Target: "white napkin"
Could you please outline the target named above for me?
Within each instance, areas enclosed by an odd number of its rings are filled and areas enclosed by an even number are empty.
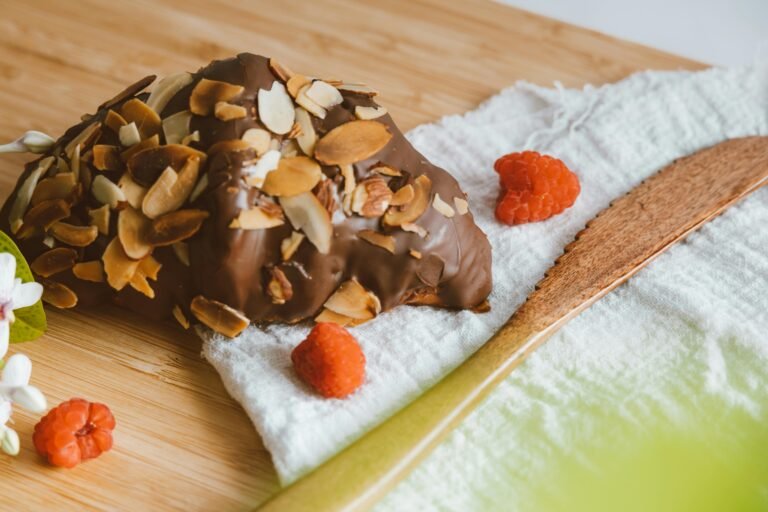
[[[728,138],[768,133],[768,83],[763,68],[742,68],[729,70],[713,69],[701,72],[649,72],[637,74],[617,84],[580,90],[548,89],[524,83],[501,92],[474,111],[413,130],[407,136],[428,159],[452,173],[468,194],[475,219],[493,244],[494,289],[490,299],[492,311],[485,314],[459,313],[427,308],[401,307],[353,330],[367,357],[367,383],[347,400],[327,400],[314,395],[295,376],[290,363],[290,350],[306,336],[309,328],[294,326],[251,327],[233,341],[201,329],[205,356],[219,372],[228,391],[243,405],[270,451],[282,483],[287,484],[316,467],[431,386],[483,344],[515,310],[572,237],[599,211],[646,177],[675,159]],[[515,227],[503,227],[492,218],[498,187],[492,164],[503,153],[530,148],[558,156],[580,176],[582,192],[574,207],[546,222]],[[722,301],[721,318],[744,318],[742,303]],[[768,310],[766,294],[757,289],[743,299]],[[678,275],[674,287],[706,288],[719,282],[688,282]],[[653,325],[654,336],[675,336],[674,326]],[[644,324],[627,316],[627,329],[643,328]],[[731,265],[722,273],[737,272],[750,267],[745,261],[741,267]],[[696,310],[695,296],[706,302],[711,296],[693,294],[691,309]],[[571,353],[573,363],[590,354]],[[766,194],[750,199],[765,204]]]

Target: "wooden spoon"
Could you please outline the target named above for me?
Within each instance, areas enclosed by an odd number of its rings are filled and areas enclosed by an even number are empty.
[[[746,195],[768,182],[768,137],[749,137],[726,141],[674,162],[615,202],[587,224],[504,327],[469,359],[426,393],[319,468],[275,496],[261,507],[261,511],[350,511],[367,509],[404,477],[529,354],[567,322],[638,271],[669,247]]]

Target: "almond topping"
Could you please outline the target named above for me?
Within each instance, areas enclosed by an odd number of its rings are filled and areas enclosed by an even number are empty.
[[[318,138],[310,117],[306,110],[301,107],[296,107],[295,112],[296,121],[301,129],[301,133],[296,138],[297,143],[305,155],[313,155],[315,146]]]
[[[384,214],[389,206],[393,194],[385,181],[381,178],[376,177],[364,180],[357,185],[354,191],[351,204],[351,211],[359,214],[364,217],[378,217]]]
[[[454,202],[457,212],[461,215],[465,215],[469,210],[469,206],[467,201],[463,198],[455,197]]]
[[[186,202],[197,182],[200,163],[200,158],[191,155],[178,173],[170,167],[166,168],[157,180],[147,192],[142,203],[142,211],[149,219],[154,219],[164,214],[178,209]]]
[[[169,144],[153,148],[147,149],[132,156],[128,162],[128,169],[134,181],[140,185],[150,187],[165,169],[170,166],[175,170],[181,170],[186,163],[189,157],[195,156],[199,158],[201,164],[206,158],[205,154],[188,146],[176,144]]]
[[[36,274],[43,277],[47,277],[69,269],[73,267],[77,259],[77,252],[69,248],[56,248],[45,252],[36,258],[30,265],[31,270]]]
[[[126,120],[119,114],[113,110],[109,110],[105,116],[104,125],[110,129],[116,134],[119,134],[120,128],[128,124]]]
[[[124,192],[120,187],[102,175],[97,175],[93,181],[91,191],[95,199],[101,203],[108,205],[112,208],[116,208],[119,202],[124,202],[127,200]]]
[[[338,126],[329,132],[318,141],[315,150],[315,158],[325,165],[352,164],[369,158],[383,149],[391,139],[392,135],[386,125],[376,121],[368,121],[354,120]]]
[[[101,133],[101,123],[95,122],[90,124],[67,144],[64,149],[64,154],[71,159],[77,146],[81,146],[81,149],[86,149],[88,148],[97,141]]]
[[[325,109],[329,109],[343,102],[343,98],[337,89],[331,85],[321,80],[315,80],[305,92],[307,97],[316,104]]]
[[[146,235],[146,241],[154,246],[167,246],[186,239],[194,235],[201,227],[204,220],[209,216],[208,212],[200,210],[189,209],[185,210],[179,210],[159,217],[152,222],[151,226]]]
[[[341,91],[363,95],[373,97],[378,95],[378,91],[376,91],[364,84],[358,83],[342,83],[336,87]]]
[[[387,109],[381,106],[368,107],[364,106],[355,106],[355,115],[358,119],[365,120],[369,120],[376,119],[383,116],[387,114]]]
[[[293,231],[290,237],[283,239],[280,246],[282,257],[284,261],[290,260],[295,253],[298,249],[305,237],[305,235],[297,231]]]
[[[42,243],[46,246],[50,248],[54,248],[56,244],[56,242],[54,238],[49,235],[45,235],[43,238]]]
[[[311,80],[305,76],[296,74],[290,77],[286,84],[287,91],[293,98],[297,98],[300,91],[305,87],[311,85]]]
[[[121,210],[118,215],[117,230],[118,237],[127,256],[133,259],[140,259],[148,255],[152,250],[152,245],[146,241],[146,235],[150,226],[150,222],[140,211],[128,206]]]
[[[422,257],[422,253],[419,251],[412,249],[410,249],[409,252],[410,256],[411,256],[416,259],[421,259]]]
[[[278,168],[282,156],[279,150],[269,150],[259,158],[255,165],[251,165],[243,169],[246,183],[250,186],[259,188],[263,186],[266,178],[273,171]]]
[[[223,102],[217,102],[214,108],[214,114],[216,118],[222,121],[228,121],[245,118],[247,114],[245,107],[221,101]]]
[[[398,177],[402,176],[402,172],[394,167],[382,163],[378,163],[368,171],[374,173],[382,174],[382,175],[394,177]]]
[[[328,309],[323,309],[323,311],[315,318],[315,322],[320,323],[334,323],[343,326],[354,326],[364,322],[365,321],[356,320],[350,317],[336,313]]]
[[[295,119],[294,105],[283,84],[279,82],[274,81],[270,90],[260,89],[258,92],[258,112],[260,121],[273,133],[278,134],[285,134],[290,131]]]
[[[127,162],[136,154],[147,149],[152,148],[157,148],[160,144],[160,140],[159,135],[155,135],[138,143],[123,151],[120,155],[120,157],[123,162]]]
[[[78,299],[77,295],[66,285],[50,280],[45,279],[41,281],[43,288],[42,300],[48,304],[61,309],[67,309],[75,307],[77,305]]]
[[[191,93],[190,100],[190,111],[195,114],[204,116],[212,113],[216,103],[223,101],[228,102],[243,93],[244,89],[242,86],[231,84],[226,82],[211,80],[203,78],[196,85]]]
[[[405,223],[411,223],[420,217],[428,207],[431,188],[431,180],[425,175],[421,175],[415,179],[413,183],[414,197],[407,205],[395,207],[390,207],[383,218],[384,225],[391,226],[399,226]]]
[[[184,329],[189,329],[190,323],[179,306],[174,304],[172,311],[173,316]]]
[[[160,133],[161,125],[161,119],[157,113],[145,103],[137,98],[133,98],[124,103],[120,110],[120,115],[130,124],[134,122],[142,139],[144,139]]]
[[[266,130],[258,128],[252,128],[245,131],[241,139],[248,144],[251,148],[255,150],[257,156],[260,157],[268,151],[271,139],[271,134]]]
[[[162,265],[151,256],[147,256],[140,261],[136,271],[129,281],[130,286],[151,299],[155,298],[155,293],[148,281],[148,277],[150,279],[156,280],[160,269]]]
[[[241,210],[237,218],[233,219],[229,225],[230,228],[251,230],[262,229],[267,229],[278,226],[285,224],[281,213],[274,214],[272,211],[268,211],[259,206],[255,206],[247,210]]]
[[[109,100],[101,104],[98,108],[109,108],[141,92],[156,79],[156,75],[149,75],[130,85]]]
[[[274,75],[284,82],[286,82],[295,74],[290,69],[284,66],[277,61],[273,58],[269,58],[269,66]]]
[[[123,164],[120,158],[120,151],[117,146],[105,145],[95,145],[93,148],[93,164],[96,169],[100,171],[118,171],[123,168]]]
[[[416,234],[422,238],[427,238],[428,232],[424,228],[413,223],[404,223],[400,226],[404,231],[411,232]]]
[[[295,97],[295,102],[306,110],[306,111],[319,118],[324,119],[327,113],[324,108],[316,103],[305,94],[311,86],[309,83],[301,87]]]
[[[98,236],[98,229],[94,226],[77,226],[59,221],[52,224],[49,229],[50,235],[60,242],[77,247],[85,247],[91,244]]]
[[[133,122],[120,127],[118,132],[121,145],[125,147],[130,147],[135,145],[141,142],[141,137],[140,133],[136,124]]]
[[[325,302],[324,307],[333,312],[339,314],[358,320],[369,320],[375,317],[381,310],[381,306],[379,300],[372,292],[368,291],[354,278],[343,283],[329,299]]]
[[[172,115],[162,120],[162,128],[166,144],[183,144],[184,139],[190,134],[190,125],[192,117],[192,112],[185,110]]]
[[[188,267],[190,266],[189,245],[185,242],[178,242],[171,245],[176,256],[180,262],[184,265]]]
[[[188,135],[183,138],[181,142],[182,145],[189,145],[193,142],[198,142],[202,139],[200,139],[200,134],[199,130],[195,130],[195,131]]]
[[[55,160],[54,157],[47,157],[40,160],[37,167],[32,171],[19,188],[17,192],[16,197],[11,207],[9,215],[9,223],[12,233],[16,234],[21,226],[23,217],[29,205],[38,181],[43,174],[47,172]]]
[[[441,199],[439,194],[437,192],[433,199],[433,207],[440,213],[447,218],[452,218],[455,214],[454,209],[447,203]]]
[[[322,254],[329,254],[333,230],[329,214],[313,193],[307,192],[294,196],[280,197],[280,203],[286,215],[295,229],[303,231],[309,240],[318,250]]]
[[[192,83],[193,79],[192,75],[187,72],[182,72],[162,78],[155,86],[152,90],[146,103],[151,108],[158,114],[161,114],[171,99],[183,88]]]
[[[122,289],[128,284],[138,268],[139,261],[129,258],[123,249],[122,245],[116,236],[107,246],[102,256],[102,260],[108,283],[112,288],[118,291]]]
[[[286,136],[286,138],[290,139],[294,139],[301,135],[302,131],[301,127],[298,122],[294,122],[293,126],[289,132]]]
[[[44,201],[52,199],[71,199],[77,183],[74,175],[71,171],[67,173],[60,173],[52,177],[43,179],[38,183],[31,198],[31,204],[34,206]]]
[[[384,249],[393,254],[395,253],[395,240],[393,236],[386,235],[372,230],[362,230],[357,233],[357,237],[367,242]]]
[[[293,297],[293,292],[292,286],[282,270],[276,266],[271,269],[271,277],[267,287],[267,292],[271,298],[273,304],[284,304]]]
[[[134,182],[129,173],[125,173],[121,177],[118,183],[118,187],[122,190],[126,201],[135,209],[140,210],[142,206],[142,203],[147,193],[147,189]]]
[[[109,233],[110,209],[109,205],[106,204],[96,209],[89,210],[90,224],[97,227],[99,233],[106,235]]]
[[[45,230],[49,229],[51,225],[70,216],[70,207],[64,200],[58,199],[52,199],[40,203],[29,210],[24,217],[23,222],[23,228],[41,228]]]
[[[102,262],[98,260],[88,261],[89,262],[76,263],[72,268],[72,273],[79,279],[94,282],[104,282],[104,271]]]
[[[209,181],[208,175],[204,174],[198,181],[191,193],[189,198],[190,204],[197,200],[198,197],[207,189]]]
[[[412,185],[409,184],[402,187],[395,192],[390,202],[390,206],[402,206],[407,204],[411,202],[415,196],[414,189]]]
[[[159,273],[163,265],[156,259],[150,255],[141,260],[138,267],[137,271],[141,273],[150,279],[157,281]]]
[[[233,338],[240,334],[250,323],[247,317],[242,313],[218,301],[208,299],[198,294],[192,301],[190,308],[192,312],[199,321],[215,331],[227,337]]]
[[[262,188],[267,194],[278,197],[287,196],[292,196],[311,191],[319,181],[322,175],[321,167],[318,163],[308,157],[300,156],[280,159],[277,169],[268,173],[264,182]]]

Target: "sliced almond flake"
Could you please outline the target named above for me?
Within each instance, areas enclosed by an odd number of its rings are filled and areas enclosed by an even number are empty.
[[[357,325],[356,321],[352,318],[347,316],[336,313],[328,309],[324,309],[314,320],[318,323],[334,323],[339,325],[343,327]]]
[[[129,284],[132,288],[141,293],[147,297],[151,299],[155,299],[155,293],[153,289],[148,281],[146,276],[141,273],[142,272],[137,271],[130,279]]]
[[[380,302],[376,295],[365,289],[356,279],[350,279],[342,284],[328,299],[324,304],[325,308],[336,313],[358,320],[369,320],[375,317],[381,310]]]
[[[327,165],[352,164],[364,160],[373,156],[384,148],[393,137],[387,126],[377,121],[354,120],[338,126],[322,137],[317,143],[314,156],[320,162]]]
[[[386,164],[378,163],[369,170],[370,173],[376,173],[387,176],[394,177],[398,177],[402,176],[402,172],[398,169]]]
[[[269,149],[271,138],[271,134],[266,130],[259,128],[250,128],[244,132],[241,138],[244,141],[256,152],[256,155],[260,157],[266,153]]]
[[[296,74],[294,75],[287,81],[286,86],[288,92],[293,98],[297,98],[298,95],[302,88],[311,84],[311,80],[305,76]]]
[[[267,229],[283,225],[285,221],[281,215],[274,215],[258,206],[245,210],[241,210],[238,216],[230,222],[229,227],[233,229],[255,230],[262,229]]]
[[[217,102],[214,108],[214,114],[216,118],[222,121],[228,121],[245,118],[247,114],[245,107],[221,101],[223,102]]]
[[[140,210],[144,199],[147,193],[147,189],[138,184],[134,181],[129,173],[125,173],[121,177],[118,183],[118,186],[122,191],[128,204],[135,209]]]
[[[78,145],[85,148],[89,148],[92,144],[96,142],[100,134],[101,128],[101,122],[94,122],[85,128],[64,147],[64,154],[71,159],[75,149]]]
[[[77,263],[72,267],[73,274],[79,279],[92,282],[104,282],[104,274],[103,263],[97,259],[92,261]]]
[[[153,256],[149,255],[141,259],[137,268],[129,283],[131,287],[135,289],[146,296],[151,299],[155,298],[155,293],[147,279],[157,281],[158,275],[162,265]]]
[[[296,103],[302,107],[308,112],[321,119],[325,118],[328,112],[321,106],[316,103],[306,95],[306,93],[310,87],[310,85],[304,85],[298,92],[295,98]]]
[[[56,243],[55,239],[51,236],[50,235],[46,235],[43,239],[42,241],[43,245],[44,245],[50,248],[54,248],[56,244]]]
[[[192,83],[193,79],[192,75],[186,71],[181,73],[173,74],[163,78],[154,86],[146,102],[148,106],[154,110],[157,114],[161,114],[172,98],[183,88]]]
[[[352,205],[354,192],[356,188],[356,181],[354,167],[350,164],[343,164],[338,166],[344,180],[344,185],[342,203],[343,210],[348,215],[352,215]]]
[[[78,301],[78,298],[74,291],[67,286],[61,283],[46,279],[41,281],[43,288],[42,300],[48,304],[61,309],[67,309],[75,307]]]
[[[215,331],[227,337],[233,338],[240,334],[250,323],[247,317],[241,312],[234,309],[227,305],[217,301],[208,299],[200,295],[194,298],[191,303],[190,308],[192,312],[198,320]]]
[[[137,98],[133,98],[124,103],[120,109],[120,115],[129,123],[135,123],[142,139],[150,137],[159,133],[161,129],[161,120],[158,114],[144,102]]]
[[[104,176],[99,175],[94,178],[91,190],[94,197],[99,203],[107,205],[113,209],[117,207],[118,203],[126,201],[127,199],[122,189]]]
[[[110,206],[106,204],[96,209],[89,210],[90,224],[97,227],[99,233],[106,235],[109,234]]]
[[[98,229],[94,226],[77,226],[59,221],[52,224],[49,229],[49,234],[62,243],[75,247],[86,247],[92,243],[98,236]]]
[[[205,116],[212,114],[215,104],[222,101],[229,102],[244,92],[244,87],[221,81],[211,80],[202,78],[195,86],[191,93],[189,103],[189,110],[194,114]]]
[[[187,239],[196,234],[201,229],[203,222],[211,215],[207,211],[195,209],[184,209],[175,211],[164,215],[153,220],[151,226],[146,235],[148,242],[156,247],[168,246]]]
[[[461,215],[465,215],[469,210],[469,206],[467,201],[463,198],[455,197],[454,199],[454,203],[456,207],[456,211]]]
[[[125,253],[119,240],[116,236],[107,246],[102,256],[102,259],[108,283],[112,288],[118,291],[122,289],[128,284],[138,268],[139,262],[128,257]]]
[[[314,126],[308,113],[303,107],[296,107],[295,112],[296,121],[300,127],[301,133],[296,138],[297,143],[305,155],[312,156],[314,153],[314,149],[318,138]]]
[[[413,186],[409,184],[402,187],[395,192],[390,202],[390,206],[401,206],[405,205],[409,203],[413,200],[415,195]]]
[[[295,73],[288,68],[283,65],[273,58],[269,58],[269,66],[274,75],[284,82],[287,82]]]
[[[81,145],[79,144],[75,146],[72,154],[70,164],[70,170],[75,178],[75,180],[79,180],[81,159]]]
[[[412,249],[410,249],[409,252],[410,256],[411,256],[416,259],[421,259],[422,257],[422,253],[419,251]]]
[[[259,188],[263,186],[266,178],[273,171],[278,168],[279,163],[282,157],[280,151],[274,150],[269,150],[260,157],[256,164],[244,168],[242,172],[246,176],[245,180],[248,185]]]
[[[190,125],[192,117],[192,113],[188,110],[184,110],[163,119],[162,124],[162,128],[164,135],[166,144],[179,144],[183,143],[185,137],[189,136]]]
[[[177,321],[185,330],[190,328],[190,323],[184,314],[182,310],[178,305],[174,305],[173,310],[172,308],[172,313],[174,317]]]
[[[189,245],[185,242],[177,242],[172,244],[172,248],[176,256],[180,262],[184,265],[188,267],[190,266]]]
[[[65,158],[61,156],[58,156],[56,162],[56,171],[59,173],[66,173],[71,172],[69,165]],[[54,174],[53,172],[49,174]]]
[[[146,234],[150,226],[150,222],[140,211],[128,206],[118,212],[117,234],[126,255],[133,259],[141,259],[151,253],[153,246],[146,241]]]
[[[305,235],[297,231],[293,231],[290,237],[285,238],[281,242],[281,254],[284,261],[290,260],[300,246],[302,242],[305,238]]]
[[[280,197],[285,196],[292,196],[310,191],[315,187],[322,177],[322,171],[320,165],[309,157],[301,156],[294,157],[282,158],[279,160],[277,169],[268,173],[261,188],[263,191],[272,196]]]
[[[343,83],[337,86],[337,88],[342,91],[359,94],[371,97],[379,95],[378,91],[375,91],[365,84],[359,83]]]
[[[126,147],[130,147],[135,145],[141,142],[141,136],[137,126],[134,121],[133,122],[119,128],[119,139],[122,146]]]
[[[440,197],[439,193],[435,193],[432,204],[435,209],[440,213],[447,218],[451,218],[454,217],[455,213],[454,209]]]
[[[74,174],[71,172],[57,174],[54,176],[40,180],[37,185],[32,195],[31,201],[31,205],[34,206],[46,200],[53,199],[70,199],[73,195],[77,183]]]
[[[169,166],[178,171],[184,167],[190,157],[195,157],[200,159],[201,164],[208,156],[204,153],[191,147],[178,144],[168,144],[144,150],[133,155],[127,162],[128,171],[135,182],[145,187],[151,187],[163,171]]]
[[[104,125],[110,129],[116,134],[118,134],[121,127],[128,124],[126,120],[119,114],[113,110],[109,110],[105,116]]]
[[[410,232],[417,234],[420,238],[427,238],[428,232],[424,228],[416,224],[412,223],[404,223],[399,226],[405,231]]]
[[[381,106],[370,107],[362,106],[355,106],[355,115],[358,119],[365,120],[369,120],[376,119],[383,116],[387,114],[387,109]]]
[[[195,187],[192,191],[189,198],[190,203],[196,201],[201,194],[207,189],[209,182],[208,174],[203,174],[198,181]]]
[[[120,147],[109,145],[94,145],[92,152],[93,157],[92,161],[95,168],[100,171],[118,171],[123,168],[123,164],[120,159]]]
[[[182,206],[187,200],[197,183],[200,166],[200,158],[196,156],[190,156],[180,171],[176,172],[173,168],[167,167],[146,193],[141,204],[141,210],[149,219],[154,219],[162,215],[176,210]]]
[[[325,109],[329,109],[343,102],[343,97],[335,87],[321,80],[315,80],[305,92],[306,96],[316,104]]]
[[[48,171],[55,159],[51,156],[40,160],[37,167],[32,171],[19,188],[9,213],[9,225],[13,234],[17,233],[22,224],[22,220],[26,211],[30,204],[33,193],[41,176]]]
[[[413,182],[414,197],[410,202],[403,206],[390,207],[382,220],[383,224],[389,226],[398,226],[404,223],[411,223],[418,219],[426,210],[429,205],[429,200],[431,189],[431,180],[425,175],[420,175]]]
[[[76,251],[70,248],[66,248],[60,247],[44,252],[32,261],[29,265],[31,269],[35,274],[46,278],[69,269],[73,267],[76,261],[78,255]]]
[[[151,255],[149,255],[143,258],[142,258],[139,264],[138,270],[151,280],[157,281],[159,273],[163,265],[156,259]]]
[[[279,134],[285,134],[289,132],[295,120],[295,115],[293,102],[287,92],[284,85],[280,82],[274,81],[270,90],[260,89],[257,97],[259,119],[272,133]]]
[[[109,100],[99,105],[98,109],[109,108],[122,102],[127,99],[140,93],[148,86],[154,82],[156,78],[156,75],[149,75],[128,86]]]
[[[315,195],[310,192],[306,192],[294,196],[280,197],[280,203],[286,215],[295,229],[303,231],[309,240],[321,254],[327,254],[330,250],[333,228],[328,212],[319,201]]]
[[[184,137],[181,142],[182,145],[188,145],[192,142],[198,142],[201,140],[200,137],[200,133],[197,129],[194,132]]]
[[[294,139],[289,139],[287,140],[283,139],[281,146],[280,151],[283,158],[295,157],[299,155],[300,149],[297,143]]]
[[[147,149],[159,147],[160,143],[159,135],[155,135],[138,143],[123,151],[120,155],[120,157],[123,162],[127,162],[136,154]]]
[[[395,240],[393,236],[387,235],[371,230],[362,230],[355,235],[362,240],[384,249],[393,254],[395,253]]]

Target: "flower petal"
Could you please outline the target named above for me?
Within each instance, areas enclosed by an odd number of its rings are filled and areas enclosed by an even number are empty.
[[[31,360],[25,354],[15,354],[9,358],[2,372],[2,383],[13,386],[24,386],[28,384],[31,376],[32,368]]]
[[[11,253],[4,252],[0,254],[0,300],[9,299],[11,296],[14,285],[16,266],[16,259]]]
[[[0,360],[4,357],[7,352],[9,343],[10,323],[8,320],[0,320]]]
[[[0,398],[0,427],[4,426],[9,420],[12,412],[12,405],[10,401]]]
[[[43,413],[47,407],[47,402],[42,392],[33,386],[26,385],[15,388],[11,393],[11,398],[13,402],[18,404],[32,413]]]
[[[43,292],[43,287],[39,283],[33,282],[18,284],[13,290],[13,295],[12,299],[13,303],[13,308],[17,309],[33,305],[39,301]]]

